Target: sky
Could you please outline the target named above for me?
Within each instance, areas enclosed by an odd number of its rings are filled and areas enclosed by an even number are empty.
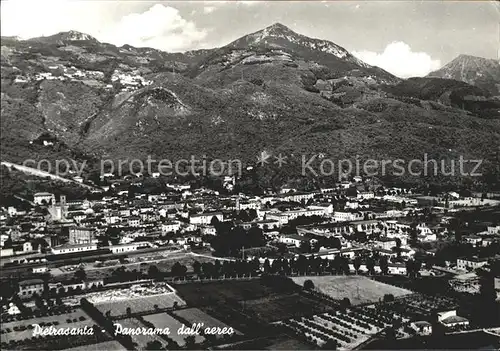
[[[276,22],[280,22],[297,32],[311,37],[329,40],[345,48],[367,63],[379,66],[400,77],[421,76],[439,68],[461,54],[466,54],[497,59],[500,54],[500,7],[498,2],[490,1],[346,1],[158,1],[47,0],[3,0],[1,4],[1,36],[18,36],[23,39],[54,34],[62,31],[75,30],[89,34],[101,41],[118,45],[129,44],[134,46],[151,47],[171,52],[223,46],[242,36],[259,30]]]

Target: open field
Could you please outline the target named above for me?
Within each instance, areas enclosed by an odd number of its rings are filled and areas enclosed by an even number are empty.
[[[179,328],[184,325],[182,323],[166,313],[160,313],[144,316],[144,320],[151,322],[156,328],[169,328],[171,334],[167,336],[172,339],[176,342],[181,346],[185,345],[184,339],[189,335],[183,335],[178,333]],[[202,342],[206,339],[200,335],[195,335],[195,341],[197,344]],[[190,325],[184,327],[191,327]]]
[[[295,287],[285,286],[275,286],[271,287],[266,285],[259,279],[250,279],[252,280],[230,281],[200,282],[185,284],[172,284],[179,295],[186,301],[188,305],[195,305],[204,304],[208,305],[215,304],[226,303],[227,300],[236,301],[252,300],[273,295],[290,294],[297,290]]]
[[[302,286],[306,280],[312,280],[316,289],[328,295],[333,298],[338,299],[349,298],[352,305],[356,305],[371,302],[378,302],[386,294],[392,294],[396,297],[411,294],[411,291],[397,287],[372,280],[366,277],[360,276],[308,276],[304,277],[293,277],[294,282]]]
[[[8,322],[1,324],[1,342],[8,342],[12,340],[20,341],[34,337],[32,325],[35,324],[44,325],[48,326],[47,322],[57,328],[84,328],[86,325],[88,328],[92,327],[95,323],[84,311],[78,308],[72,313],[34,318],[25,320]],[[83,316],[84,320],[80,320]]]
[[[288,318],[306,315],[311,315],[329,312],[332,308],[325,304],[321,304],[318,300],[305,296],[301,293],[302,288],[287,278],[269,277],[265,279],[255,279],[240,281],[220,281],[200,283],[177,284],[175,287],[179,295],[186,301],[189,306],[202,306],[209,307],[217,312],[218,307],[226,308],[225,312],[230,314],[239,313],[247,314],[258,323],[265,322],[273,322]],[[220,314],[214,314],[216,318],[235,327],[227,318],[221,318]],[[241,320],[243,329],[249,326]],[[239,330],[246,334],[246,329]],[[233,312],[226,310],[233,308]]]
[[[204,328],[220,327],[218,328],[230,327],[230,326],[209,315],[203,311],[196,308],[190,308],[186,309],[183,309],[172,312],[177,317],[179,317],[189,322],[189,325],[192,325],[194,323],[203,323]],[[235,334],[241,335],[242,333],[234,329]],[[222,335],[220,336],[217,337],[222,337]]]

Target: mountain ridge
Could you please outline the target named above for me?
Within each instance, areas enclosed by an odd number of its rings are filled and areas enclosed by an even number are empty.
[[[211,158],[237,157],[251,164],[262,151],[291,155],[319,153],[338,159],[359,155],[375,158],[415,158],[425,152],[449,159],[459,154],[471,157],[486,157],[490,148],[500,146],[500,120],[496,114],[500,108],[487,90],[441,78],[400,79],[381,69],[364,64],[337,44],[300,35],[282,24],[275,24],[242,37],[222,47],[185,53],[167,53],[150,48],[118,47],[73,33],[56,37],[52,41],[36,40],[28,41],[2,40],[2,144],[6,161],[15,162],[30,157],[53,159],[63,157],[120,159],[170,156],[174,158],[205,154]],[[298,169],[289,169],[284,176],[292,176]]]
[[[493,94],[500,96],[500,62],[496,60],[465,54],[461,54],[439,69],[428,74],[427,77],[432,77],[450,79],[466,82],[466,83],[480,87],[489,91]]]

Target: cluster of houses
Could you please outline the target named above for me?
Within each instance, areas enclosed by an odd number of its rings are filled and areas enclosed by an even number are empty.
[[[260,196],[241,194],[221,194],[217,191],[205,188],[194,189],[188,184],[165,184],[167,191],[156,193],[129,192],[127,179],[115,181],[112,174],[104,174],[102,178],[111,179],[110,185],[93,194],[92,199],[67,200],[65,196],[46,192],[34,193],[31,209],[11,207],[0,210],[0,257],[7,262],[42,262],[47,255],[77,255],[105,248],[115,255],[153,248],[173,243],[189,248],[192,244],[209,247],[210,236],[217,235],[217,223],[229,221],[243,229],[260,228],[271,245],[282,244],[292,252],[299,252],[303,246],[319,246],[315,252],[320,257],[332,259],[339,254],[353,259],[361,250],[370,251],[389,258],[389,274],[406,274],[405,260],[410,259],[416,254],[409,239],[413,236],[420,243],[432,243],[451,236],[448,232],[450,215],[440,213],[430,222],[418,219],[423,210],[422,197],[408,189],[367,190],[361,179],[340,183],[335,187],[306,192],[284,187],[279,193],[268,192]],[[500,239],[500,225],[491,223],[480,231],[465,235],[463,240],[474,245],[489,246]],[[457,270],[472,271],[486,263],[484,259],[468,258],[457,260]],[[326,245],[322,238],[335,238],[339,244],[334,247]],[[225,183],[234,185],[234,176]],[[362,264],[359,271],[367,271]]]

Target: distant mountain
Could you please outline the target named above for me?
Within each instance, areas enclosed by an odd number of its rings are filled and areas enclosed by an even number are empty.
[[[458,80],[480,87],[490,92],[495,95],[500,95],[500,63],[498,60],[490,59],[468,55],[459,55],[459,56],[438,70],[430,73],[427,77],[433,77]]]
[[[342,77],[346,75],[356,75],[371,76],[381,82],[394,83],[400,81],[395,76],[377,67],[373,67],[358,59],[342,47],[329,41],[311,38],[297,33],[280,23],[276,23],[261,30],[242,37],[223,47],[212,51],[204,60],[199,62],[198,66],[193,67],[192,75],[196,76],[203,71],[209,74],[214,73],[207,69],[212,65],[221,66],[225,69],[229,69],[239,64],[248,65],[276,61],[285,61],[292,62],[298,60],[306,62],[314,62],[320,66],[328,68],[330,77]]]
[[[425,153],[438,159],[457,159],[458,155],[473,159],[489,157],[491,150],[500,147],[500,107],[490,91],[469,84],[448,79],[426,78],[402,80],[379,68],[366,64],[335,43],[303,36],[280,24],[275,24],[219,48],[181,53],[168,53],[151,48],[117,47],[76,32],[60,33],[50,37],[25,40],[2,39],[1,62],[1,129],[2,161],[19,162],[27,158],[52,159],[69,157],[78,159],[119,158],[168,158],[172,160],[193,155],[224,159],[237,157],[247,164],[254,163],[257,155],[264,151],[271,155],[282,153],[290,156],[288,167],[266,179],[277,183],[300,174],[300,155],[322,154],[333,159],[360,157],[380,159],[421,159]]]
[[[71,30],[73,31],[61,32],[51,36],[43,37],[37,37],[28,39],[27,41],[32,42],[37,42],[49,44],[57,44],[62,45],[69,42],[80,42],[84,41],[96,43],[100,42],[95,38],[90,35],[76,31]]]

